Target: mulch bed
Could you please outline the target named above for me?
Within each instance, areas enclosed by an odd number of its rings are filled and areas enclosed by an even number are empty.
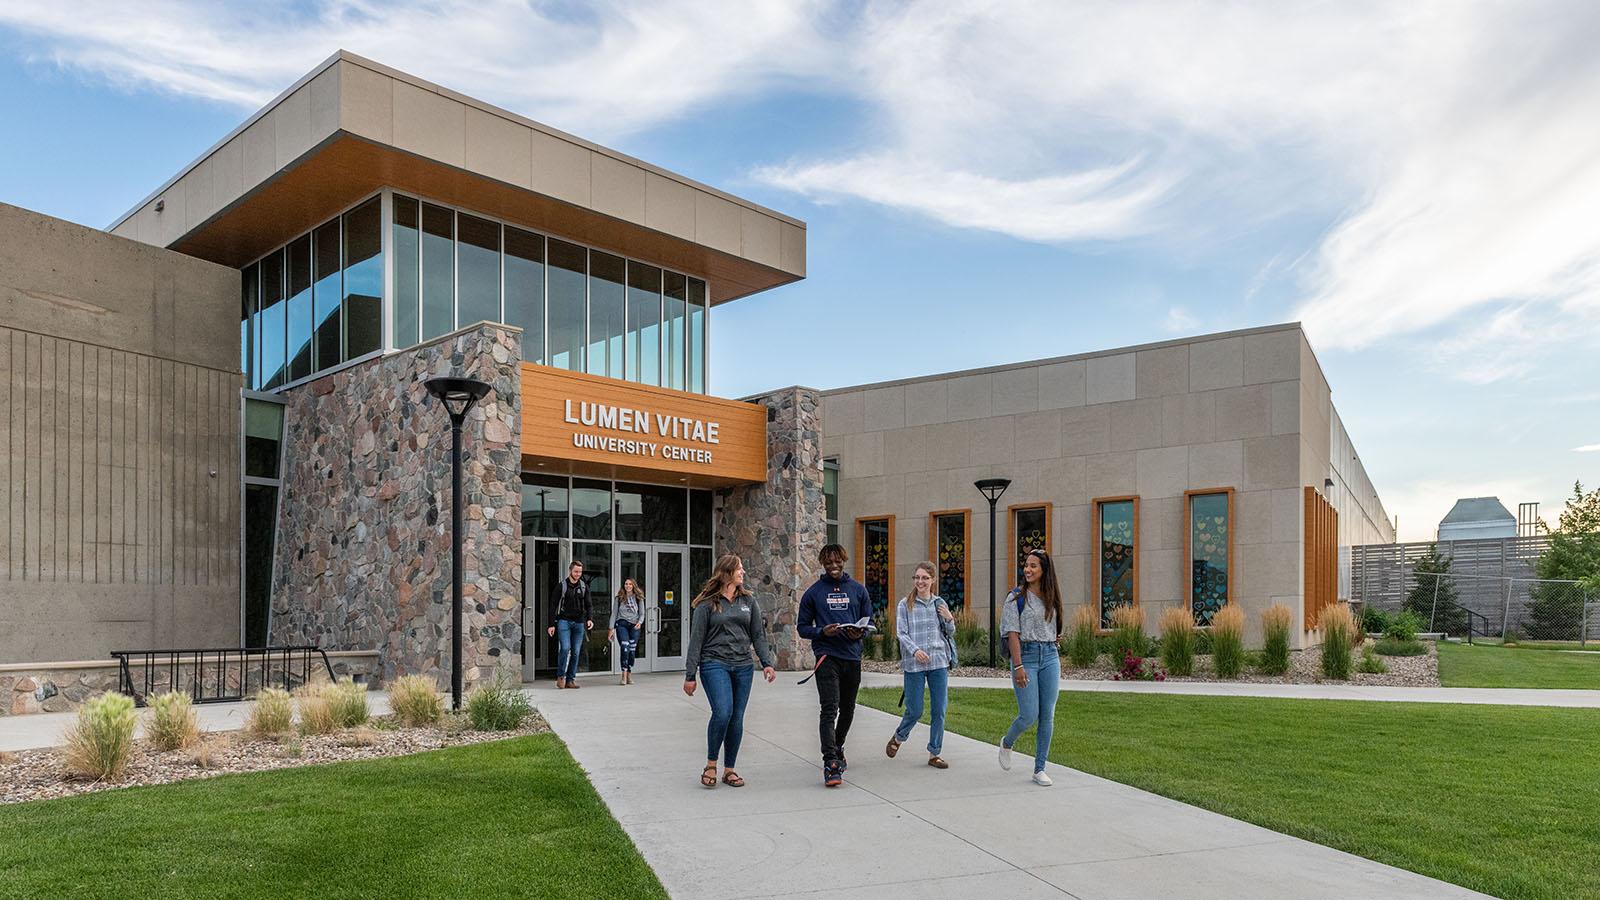
[[[1348,681],[1335,681],[1323,678],[1321,672],[1321,647],[1290,653],[1290,671],[1282,676],[1267,676],[1248,668],[1237,679],[1222,679],[1215,675],[1210,654],[1195,656],[1194,675],[1185,677],[1167,676],[1164,681],[1213,683],[1229,681],[1243,683],[1276,684],[1319,684],[1323,683],[1375,686],[1439,687],[1436,645],[1431,641],[1423,641],[1427,653],[1411,657],[1377,656],[1388,667],[1388,672],[1380,675],[1353,672]],[[1062,678],[1076,680],[1114,680],[1118,670],[1103,654],[1094,667],[1085,669],[1074,668],[1062,657]],[[984,666],[959,666],[951,674],[958,677],[1010,678],[1010,669],[997,669]],[[862,666],[867,671],[899,675],[899,662],[868,660]],[[1147,660],[1146,667],[1161,667],[1160,658],[1154,657]],[[1359,664],[1362,650],[1356,649],[1353,664]]]
[[[67,771],[59,747],[0,754],[0,804],[34,801],[141,785],[156,785],[228,774],[290,768],[336,762],[382,758],[548,732],[550,727],[536,711],[515,731],[481,732],[466,729],[464,718],[448,717],[441,727],[401,728],[389,717],[375,718],[371,726],[326,735],[286,736],[275,739],[255,739],[242,732],[218,732],[203,734],[201,744],[187,749],[157,752],[140,740],[124,776],[116,781],[95,781],[74,776]]]

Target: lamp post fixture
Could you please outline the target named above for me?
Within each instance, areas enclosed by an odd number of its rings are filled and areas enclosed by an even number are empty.
[[[463,670],[462,666],[463,644],[462,628],[463,590],[462,572],[463,568],[460,522],[463,516],[461,439],[463,421],[468,413],[489,391],[491,386],[483,381],[468,378],[436,377],[424,382],[428,392],[443,404],[450,416],[452,435],[451,463],[452,467],[451,566],[452,570],[452,608],[451,612],[452,652],[451,685],[453,710],[461,709]]]
[[[996,665],[996,581],[996,508],[998,500],[1012,482],[1005,478],[986,478],[975,481],[975,487],[988,499],[990,510],[990,519],[989,612],[989,665],[992,669]]]

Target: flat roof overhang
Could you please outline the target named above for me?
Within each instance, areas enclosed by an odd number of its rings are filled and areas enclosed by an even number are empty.
[[[112,225],[113,233],[237,268],[303,233],[380,188],[388,187],[705,279],[717,304],[805,277],[806,234],[804,222],[371,61],[340,50]]]

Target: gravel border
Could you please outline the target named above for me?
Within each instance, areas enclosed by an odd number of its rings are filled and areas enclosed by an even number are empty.
[[[1377,656],[1388,668],[1388,672],[1381,675],[1353,672],[1347,681],[1324,679],[1321,674],[1321,646],[1290,654],[1290,671],[1282,676],[1268,676],[1249,669],[1233,680],[1216,677],[1210,655],[1196,655],[1193,675],[1185,677],[1167,676],[1165,682],[1192,683],[1233,682],[1263,684],[1343,684],[1369,686],[1439,687],[1436,644],[1425,640],[1426,654],[1410,657]],[[1093,668],[1081,669],[1073,667],[1062,657],[1062,678],[1075,680],[1113,681],[1117,670],[1103,654]],[[1010,670],[976,666],[960,666],[951,671],[957,677],[1010,678]],[[899,662],[869,660],[862,663],[865,671],[889,674],[900,674]],[[1354,664],[1359,665],[1362,649],[1354,650]],[[1161,664],[1159,657],[1151,657],[1147,662],[1159,668]],[[1366,646],[1376,643],[1368,638]]]
[[[519,729],[500,732],[481,732],[465,729],[466,719],[447,716],[445,726],[401,729],[391,717],[374,717],[372,725],[326,735],[255,739],[239,731],[204,733],[198,746],[176,751],[154,751],[145,741],[138,741],[124,777],[116,781],[93,781],[68,774],[60,747],[0,754],[0,804],[45,800],[135,786],[154,785],[240,773],[294,768],[337,762],[395,757],[421,752],[550,732],[549,724],[535,710]],[[203,764],[198,757],[209,755]]]

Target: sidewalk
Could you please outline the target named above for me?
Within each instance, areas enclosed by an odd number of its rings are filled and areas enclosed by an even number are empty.
[[[16,751],[58,746],[64,742],[63,736],[76,718],[76,712],[62,713],[45,713],[0,717],[0,751]],[[241,730],[249,702],[201,704],[194,706],[202,730],[220,732]],[[386,691],[370,691],[368,695],[369,708],[373,715],[386,715],[389,711]],[[140,710],[141,723],[135,735],[143,737],[143,710]]]
[[[1064,679],[1059,683],[1062,691],[1097,692],[1118,692],[1307,699],[1350,700],[1390,702],[1448,703],[1585,708],[1600,708],[1600,690],[1457,688],[1366,686],[1343,684],[1270,684],[1235,682],[1141,682]],[[956,677],[950,679],[950,687],[1010,689],[1010,682],[1006,678]],[[863,685],[900,686],[902,681],[899,674],[863,673]]]
[[[643,676],[631,687],[586,680],[581,691],[556,691],[548,681],[531,688],[536,704],[588,773],[595,787],[673,896],[685,898],[856,898],[1074,897],[1090,900],[1160,897],[1211,898],[1461,898],[1481,895],[1059,766],[1049,767],[1056,786],[1045,790],[1030,783],[1031,760],[1019,756],[1011,772],[998,769],[994,746],[949,733],[942,752],[952,768],[942,772],[924,766],[926,730],[920,727],[894,761],[882,754],[897,717],[860,706],[850,740],[851,767],[842,788],[823,789],[817,761],[816,696],[812,685],[796,686],[797,673],[781,673],[773,686],[756,679],[738,768],[749,786],[706,790],[697,781],[705,747],[706,701],[683,696],[680,675]]]

